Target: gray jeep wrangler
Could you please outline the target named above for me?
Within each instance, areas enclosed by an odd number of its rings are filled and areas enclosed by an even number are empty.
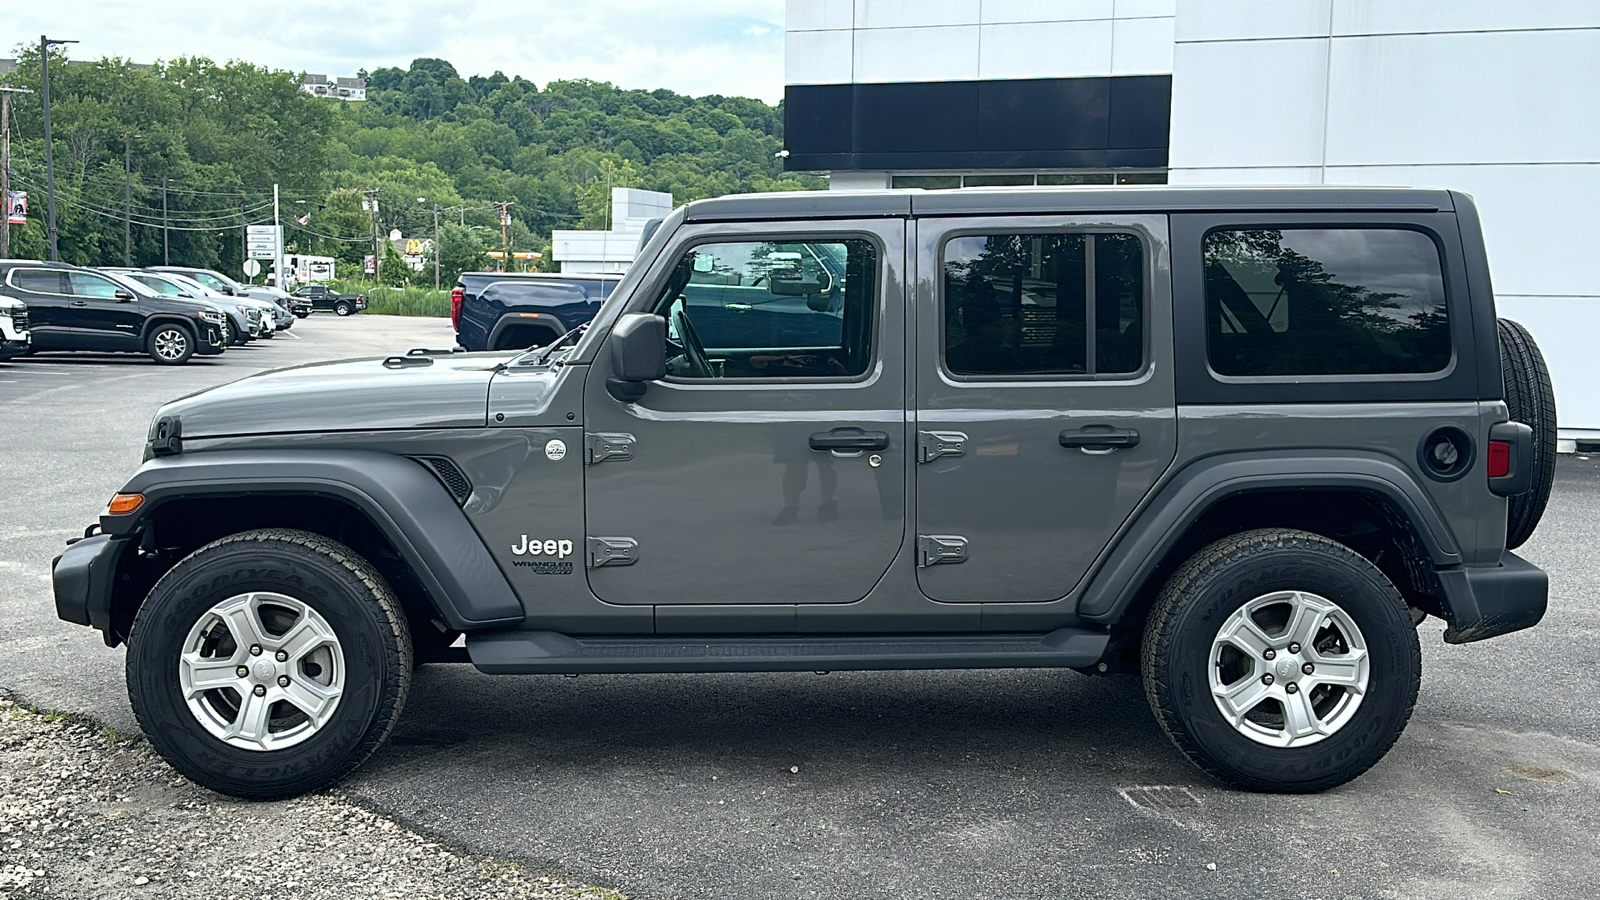
[[[1456,644],[1533,626],[1546,610],[1547,576],[1509,551],[1529,537],[1547,501],[1554,465],[1554,412],[1548,375],[1526,332],[1497,318],[1477,212],[1466,195],[1411,189],[1115,189],[745,195],[691,203],[667,218],[587,329],[526,353],[427,352],[294,368],[248,378],[167,404],[153,420],[144,464],[53,568],[58,615],[127,645],[127,688],[144,733],[177,770],[211,789],[246,798],[279,798],[333,783],[367,759],[395,725],[415,664],[463,660],[488,673],[673,673],[1061,666],[1089,673],[1139,672],[1155,716],[1182,752],[1214,777],[1245,789],[1304,793],[1342,784],[1375,764],[1400,736],[1419,691],[1418,622],[1439,616]]]

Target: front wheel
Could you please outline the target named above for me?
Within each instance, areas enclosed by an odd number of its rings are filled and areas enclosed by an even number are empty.
[[[296,311],[294,314],[296,318],[302,319],[309,318],[310,312],[308,311]]]
[[[180,773],[209,789],[245,799],[282,799],[332,784],[361,764],[385,739],[403,708],[412,669],[412,648],[401,606],[375,569],[345,545],[313,533],[284,529],[261,529],[218,539],[187,557],[160,579],[136,615],[129,639],[126,675],[132,709],[153,747]]]
[[[147,339],[146,346],[147,353],[156,363],[166,365],[176,365],[186,363],[193,354],[195,347],[195,338],[184,326],[173,324],[161,324],[151,331]]]
[[[340,301],[335,304],[334,309],[337,316],[349,316],[353,310],[351,305],[345,301]]]
[[[1421,666],[1418,639],[1404,600],[1381,571],[1349,548],[1311,532],[1273,529],[1245,532],[1203,548],[1175,572],[1158,599],[1147,624],[1142,651],[1143,684],[1153,712],[1170,739],[1196,764],[1221,781],[1249,790],[1300,793],[1329,789],[1355,778],[1377,763],[1397,740],[1409,718],[1419,690]]]

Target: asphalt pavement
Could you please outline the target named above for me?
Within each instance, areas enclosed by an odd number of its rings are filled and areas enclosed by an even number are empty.
[[[1298,798],[1224,790],[1190,767],[1154,725],[1135,679],[1048,671],[652,676],[486,677],[465,666],[424,666],[391,741],[342,788],[359,801],[467,850],[508,858],[644,898],[1440,897],[1593,897],[1600,859],[1600,710],[1587,686],[1600,624],[1591,595],[1599,580],[1600,460],[1564,456],[1551,509],[1523,555],[1552,573],[1551,611],[1536,629],[1469,646],[1445,646],[1435,621],[1423,623],[1424,680],[1414,719],[1393,752],[1366,776],[1336,791]],[[50,599],[48,563],[136,467],[150,415],[162,401],[269,367],[451,343],[443,320],[314,317],[278,339],[170,370],[133,357],[54,355],[0,364],[0,457],[6,468],[0,518],[0,686],[41,707],[83,713],[122,730],[135,729],[122,685],[122,651],[103,648],[96,632],[56,620]]]

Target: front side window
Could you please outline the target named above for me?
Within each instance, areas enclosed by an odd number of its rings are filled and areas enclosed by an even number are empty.
[[[68,276],[70,287],[70,293],[76,296],[106,299],[113,299],[118,291],[131,293],[125,288],[121,287],[111,280],[96,274],[84,272],[68,272]]]
[[[1447,368],[1452,355],[1440,253],[1426,234],[1409,230],[1372,228],[1230,229],[1209,232],[1204,245],[1208,361],[1215,372],[1227,376],[1370,375],[1435,373]]]
[[[864,374],[870,366],[877,296],[878,252],[873,243],[864,239],[826,240],[742,241],[699,245],[685,252],[677,263],[653,312],[667,318],[669,336],[668,373],[679,378],[850,377]]]
[[[1138,236],[1128,233],[983,234],[953,239],[945,247],[943,262],[945,363],[952,374],[972,376],[1030,376],[1127,374],[1144,368],[1144,283],[1143,248]]]

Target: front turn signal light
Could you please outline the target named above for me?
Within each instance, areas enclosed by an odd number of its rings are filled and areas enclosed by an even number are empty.
[[[109,515],[120,515],[130,513],[138,509],[144,501],[144,495],[137,493],[128,494],[118,493],[111,499],[107,510]]]

